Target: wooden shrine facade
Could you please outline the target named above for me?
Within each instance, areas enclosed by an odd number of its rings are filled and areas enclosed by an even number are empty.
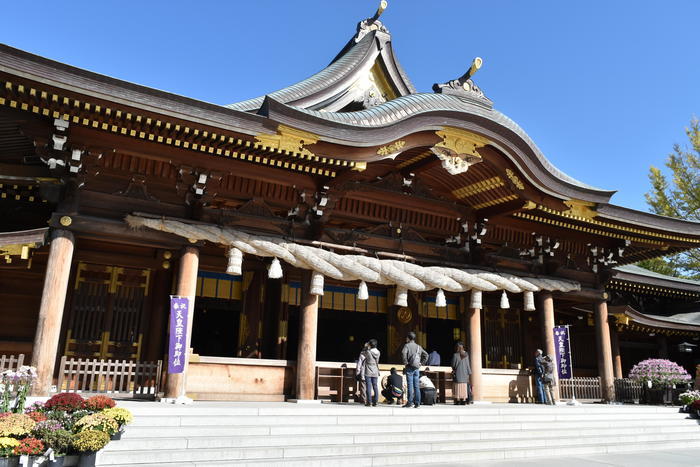
[[[666,349],[698,336],[697,323],[645,318],[633,290],[653,291],[657,315],[689,310],[698,299],[697,284],[676,283],[645,290],[646,278],[615,269],[641,260],[699,247],[700,231],[698,224],[627,209],[610,203],[613,192],[581,183],[554,168],[520,126],[496,110],[474,79],[482,60],[477,58],[465,75],[434,87],[432,93],[418,93],[395,56],[390,33],[376,16],[359,23],[356,33],[329,66],[307,80],[258,98],[222,107],[95,74],[2,45],[0,49],[0,237],[0,318],[0,353],[29,353],[40,371],[39,393],[49,391],[56,362],[62,355],[143,360],[161,359],[166,351],[168,294],[195,296],[190,377],[168,377],[168,396],[207,393],[206,383],[228,371],[227,363],[254,367],[246,375],[277,375],[279,387],[251,389],[251,381],[239,382],[243,392],[312,398],[317,360],[353,361],[366,338],[379,338],[389,363],[395,363],[406,332],[414,330],[425,347],[438,349],[445,361],[455,340],[467,341],[475,371],[474,386],[481,392],[481,368],[504,370],[483,384],[483,398],[499,399],[506,378],[522,378],[536,347],[553,354],[552,326],[569,323],[581,345],[576,358],[581,374],[601,374],[608,389],[621,369],[617,331],[648,333],[650,329],[670,329]],[[388,264],[420,274],[444,274],[438,286],[433,276],[409,279],[381,268],[376,283],[324,266],[281,261],[281,279],[269,272],[277,255],[239,251],[230,232],[317,251],[372,259],[365,267]],[[128,225],[127,216],[177,223],[182,231]],[[445,279],[451,277],[492,278],[482,289]],[[233,397],[238,393],[223,382],[210,391],[213,397]],[[219,239],[189,233],[217,229]],[[608,303],[625,309],[609,316]],[[242,263],[231,274],[231,257]],[[657,352],[644,341],[639,349]],[[234,359],[258,358],[258,364]]]

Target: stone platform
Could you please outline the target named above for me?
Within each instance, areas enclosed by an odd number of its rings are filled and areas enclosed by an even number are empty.
[[[548,406],[524,404],[492,404],[465,406],[444,405],[403,408],[396,406],[367,407],[350,404],[326,404],[310,405],[256,402],[199,402],[184,407],[150,402],[124,402],[119,404],[133,411],[136,419],[120,440],[112,442],[98,457],[98,466],[191,467],[208,465],[291,466],[365,466],[411,464],[473,465],[488,461],[523,461],[527,458],[558,456],[578,456],[700,448],[700,427],[697,422],[678,412],[678,408],[589,404],[577,406]]]

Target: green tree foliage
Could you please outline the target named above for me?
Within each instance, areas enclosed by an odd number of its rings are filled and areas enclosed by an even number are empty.
[[[649,177],[652,184],[652,190],[646,194],[646,199],[652,210],[656,214],[693,221],[700,222],[700,120],[694,117],[686,130],[690,143],[690,147],[684,147],[678,144],[675,145],[665,164],[671,173],[669,179],[656,167],[651,166]],[[640,266],[665,274],[700,279],[700,248],[664,258],[658,258],[641,262]]]

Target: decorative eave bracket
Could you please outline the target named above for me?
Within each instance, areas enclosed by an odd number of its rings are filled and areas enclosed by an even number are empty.
[[[466,172],[471,165],[482,162],[482,157],[478,154],[477,149],[489,144],[489,140],[483,137],[465,130],[450,127],[446,127],[436,132],[436,135],[442,139],[430,149],[442,162],[442,166],[449,174],[454,175]]]

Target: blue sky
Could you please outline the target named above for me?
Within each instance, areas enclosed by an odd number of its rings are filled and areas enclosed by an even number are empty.
[[[508,0],[433,2],[422,0],[389,0],[389,7],[381,18],[391,33],[399,59],[419,90],[429,92],[433,82],[441,82],[461,76],[475,55],[483,57],[484,65],[475,80],[500,110],[522,126],[554,164],[568,174],[596,187],[618,190],[613,203],[647,211],[643,195],[649,188],[648,169],[651,164],[661,166],[674,143],[687,144],[684,129],[693,115],[700,115],[700,50],[698,46],[699,1],[599,0],[573,2]],[[13,2],[4,4],[0,42],[92,71],[214,103],[225,104],[264,94],[298,81],[324,67],[354,33],[356,22],[374,13],[378,0],[305,0],[205,1],[169,1],[127,1]]]

